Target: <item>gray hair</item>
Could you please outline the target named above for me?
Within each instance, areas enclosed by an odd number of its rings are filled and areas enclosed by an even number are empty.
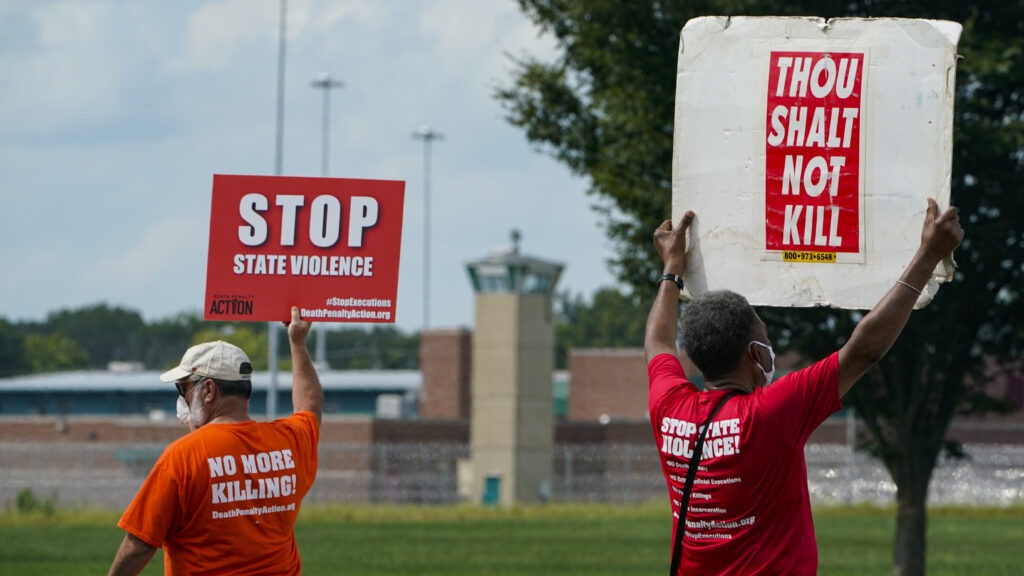
[[[250,380],[238,380],[238,381],[219,379],[198,374],[194,374],[189,377],[190,381],[194,384],[208,379],[213,381],[218,390],[226,396],[239,396],[250,400],[252,391],[252,385]]]
[[[697,297],[685,306],[682,317],[682,334],[684,347],[689,357],[706,378],[720,378],[737,366],[754,333],[757,317],[753,308],[744,297],[732,291],[723,290],[709,292]]]

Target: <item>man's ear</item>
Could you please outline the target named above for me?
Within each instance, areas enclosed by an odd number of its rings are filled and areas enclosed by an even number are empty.
[[[215,382],[210,378],[206,378],[200,383],[201,389],[200,393],[204,403],[211,403],[216,400],[219,392]]]

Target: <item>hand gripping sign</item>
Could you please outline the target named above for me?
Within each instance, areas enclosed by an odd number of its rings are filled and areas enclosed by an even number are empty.
[[[724,288],[743,293],[753,305],[870,308],[896,281],[918,246],[928,197],[935,197],[941,207],[949,204],[956,45],[962,27],[952,22],[899,19],[740,18],[706,17],[689,21],[682,30],[677,82],[673,175],[673,222],[689,209],[697,212],[684,297]],[[917,306],[924,306],[954,270],[951,261],[938,267]]]
[[[332,322],[395,322],[403,210],[404,182],[396,181],[325,178],[214,175],[204,320],[231,320],[274,321],[289,319],[291,305],[299,306],[303,319]]]

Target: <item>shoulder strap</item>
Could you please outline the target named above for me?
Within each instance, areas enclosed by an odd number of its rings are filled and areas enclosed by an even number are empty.
[[[670,576],[676,576],[680,565],[683,546],[683,539],[685,528],[685,520],[688,510],[688,504],[696,474],[701,458],[705,438],[709,425],[714,417],[730,398],[741,392],[734,390],[725,395],[714,408],[704,423],[699,434],[688,464],[688,469],[683,494],[681,498],[675,533],[670,571]]]

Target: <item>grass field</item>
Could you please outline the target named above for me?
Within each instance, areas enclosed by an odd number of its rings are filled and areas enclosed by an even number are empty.
[[[575,574],[593,576],[662,574],[667,571],[670,523],[664,504],[636,506],[558,505],[505,510],[473,507],[306,507],[296,529],[305,575],[518,575]],[[58,511],[52,516],[0,511],[0,573],[6,576],[23,575],[57,576],[105,574],[123,533],[115,526],[117,514],[91,511]],[[1024,507],[1001,509],[945,508],[931,510],[929,525],[928,572],[930,576],[981,574],[992,576],[1021,574],[1024,569]],[[875,575],[889,573],[894,520],[891,508],[816,508],[815,518],[820,554],[819,573],[826,575]],[[160,551],[143,574],[162,574]]]

